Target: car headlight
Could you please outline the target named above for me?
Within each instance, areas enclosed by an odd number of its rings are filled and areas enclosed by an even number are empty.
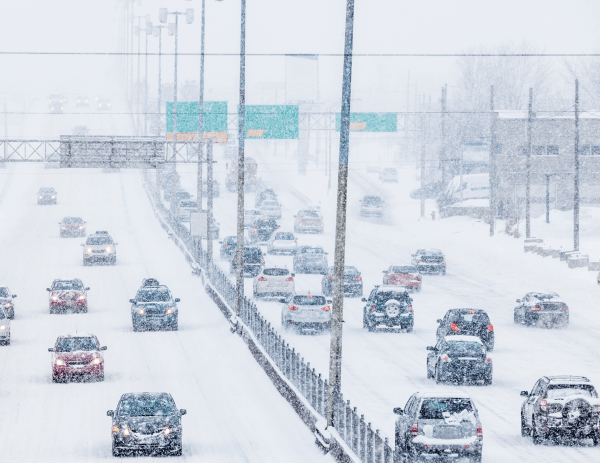
[[[139,308],[135,310],[141,315],[143,315],[145,312],[143,308]]]
[[[9,308],[12,307],[12,303],[11,302],[8,302],[5,304],[5,308]]]
[[[89,247],[86,251],[89,253],[93,252],[92,251],[91,247],[90,249]]]
[[[112,252],[112,248],[108,247],[106,249],[107,254],[108,253]]]
[[[164,433],[165,435],[169,435],[171,432],[170,428],[166,427],[168,428],[165,428]]]
[[[55,361],[55,365],[62,366],[66,365],[65,364],[65,363],[62,359],[58,359]]]
[[[55,198],[55,196],[52,196],[52,198]]]
[[[42,199],[42,196],[39,196],[40,199]]]
[[[80,226],[79,229],[83,229],[83,226]]]
[[[58,297],[57,296],[52,296],[51,298],[53,301],[57,301],[58,299]]]
[[[62,227],[63,230],[66,230],[66,227]]]
[[[92,362],[93,365],[97,365],[102,363],[102,359],[100,358],[95,358]]]
[[[167,308],[166,313],[169,314],[173,313],[173,309],[171,308]]]
[[[125,436],[129,436],[130,432],[131,431],[127,428],[123,428],[122,430],[122,434]]]
[[[80,295],[79,298],[79,300],[83,300],[86,299],[86,296],[84,295]]]

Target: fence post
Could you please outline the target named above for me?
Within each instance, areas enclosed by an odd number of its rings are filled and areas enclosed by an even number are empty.
[[[384,455],[383,454],[384,459],[384,463],[392,463],[392,457],[391,459],[392,453],[387,436],[384,441],[384,445],[383,449]]]
[[[358,424],[359,426],[358,420],[357,407],[354,407],[352,413],[352,443],[351,447],[354,452],[358,455]]]
[[[373,432],[372,430],[371,423],[368,423],[367,428],[367,463],[373,463]]]
[[[359,436],[360,450],[360,458],[363,463],[367,462],[366,461],[366,429],[365,424],[364,415],[361,415],[360,422]]]
[[[320,372],[318,375],[317,382],[317,396],[316,405],[315,409],[318,414],[321,414],[321,405],[323,398],[323,392],[322,388],[323,382]]]
[[[350,400],[347,400],[345,411],[345,440],[348,446],[352,449],[352,440],[353,442],[352,433],[352,412],[350,404]]]
[[[379,429],[377,429],[375,433],[374,440],[374,462],[379,463],[381,463],[382,457],[382,450],[383,443],[381,437],[379,433]]]
[[[312,398],[312,402],[311,404],[315,410],[317,409],[316,402],[317,376],[314,367],[311,371],[311,383],[312,389],[311,394]]]
[[[312,390],[310,372],[310,362],[307,362],[306,367],[306,374],[305,385],[306,387],[305,396],[309,404],[312,404],[310,395]]]
[[[329,389],[328,381],[329,380],[325,379],[324,384],[324,388],[325,394],[323,408],[323,412],[322,416],[325,417],[327,416],[328,412],[328,403],[327,396]]]
[[[338,397],[337,403],[337,407],[336,412],[337,412],[337,416],[335,420],[336,426],[335,426],[340,436],[344,441],[346,440],[345,431],[345,423],[344,402],[343,395],[341,392]]]

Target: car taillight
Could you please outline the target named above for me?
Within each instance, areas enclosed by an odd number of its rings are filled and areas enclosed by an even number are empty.
[[[568,307],[561,307],[561,311],[568,311],[569,310]]]
[[[413,311],[412,304],[410,304],[408,308],[408,310],[411,314]]]
[[[453,360],[447,355],[449,354],[444,354],[441,356],[441,360],[445,363],[449,363]]]
[[[264,277],[261,277],[257,280],[260,281],[266,281],[268,280]]]
[[[329,281],[330,280],[333,280],[333,276],[328,276]]]
[[[537,306],[535,306],[531,309],[534,311],[539,311],[543,310],[543,307]]]
[[[374,312],[376,311],[376,306],[377,305],[373,304],[371,306],[371,311]]]
[[[304,221],[302,220],[304,219],[299,219],[300,222]]]
[[[254,232],[258,231],[257,230],[257,228],[254,228]]]
[[[494,329],[492,324],[491,324],[487,327],[487,331],[489,332],[493,332]]]
[[[294,311],[300,309],[296,306],[294,306],[290,305],[289,308],[290,310]]]
[[[232,245],[223,245],[225,246],[223,247],[227,249],[232,247]]]
[[[112,429],[113,432],[116,433],[118,432],[118,428],[117,426],[113,426]]]
[[[547,412],[547,401],[546,399],[542,399],[540,402],[540,410],[543,412]]]
[[[460,328],[454,323],[452,323],[450,327],[451,330],[454,331],[460,331]]]
[[[476,314],[476,312],[474,311],[469,311],[466,313],[471,314]]]
[[[414,278],[418,281],[422,280],[421,279],[421,276],[419,275],[418,275]]]
[[[492,359],[488,357],[487,356],[485,360],[487,363],[491,363],[492,361]]]
[[[420,259],[419,258],[418,263],[421,263],[422,261],[422,259]]]
[[[265,263],[264,257],[261,257],[261,265],[264,265]]]
[[[446,264],[446,262],[444,258],[442,261],[442,264]]]
[[[414,423],[411,427],[411,433],[414,437],[418,436],[418,423]]]
[[[294,241],[297,245],[297,240],[295,240]]]
[[[288,282],[292,282],[294,281],[293,277],[289,277],[285,280]]]
[[[356,277],[355,277],[352,279],[358,280],[362,280],[362,277],[360,276]]]
[[[322,310],[325,311],[330,311],[331,309],[331,307],[330,306],[329,306],[322,307]]]
[[[482,425],[478,423],[476,429],[478,439],[483,437],[482,429]]]
[[[596,410],[599,414],[600,412],[600,404],[597,404],[596,406],[597,410]]]

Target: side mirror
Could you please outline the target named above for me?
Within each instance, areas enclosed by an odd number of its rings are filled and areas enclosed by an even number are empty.
[[[133,304],[136,304],[136,299],[130,299],[129,302]]]
[[[296,215],[292,216],[295,218],[298,216]]]
[[[187,414],[187,410],[185,409],[180,409],[180,414],[183,415]]]
[[[88,291],[90,290],[90,287],[86,287],[85,290]]]
[[[520,396],[525,397],[529,397],[529,395],[528,391],[521,391],[520,394]]]
[[[332,302],[332,300],[327,300],[326,302],[329,304],[333,303]]]
[[[284,298],[280,298],[279,301],[281,303],[286,303],[286,299]]]
[[[17,296],[18,295],[14,294],[13,293],[12,298],[16,298]]]
[[[113,417],[114,415],[114,411],[112,410],[108,410],[107,412],[107,416]]]
[[[54,348],[48,348],[48,351],[53,353],[54,352]]]
[[[100,350],[104,351],[107,350],[107,346],[102,346]]]
[[[295,277],[296,274],[295,273],[291,273],[291,276],[294,277]]]
[[[119,244],[115,242],[114,244],[115,246]]]
[[[46,291],[50,292],[52,290],[50,288],[46,288]]]
[[[403,411],[402,408],[398,407],[397,407],[393,409],[393,413],[397,415],[403,415]]]
[[[425,348],[429,351],[435,351],[435,347],[431,346],[428,346]]]
[[[82,244],[79,245],[82,246],[82,247],[86,245],[82,243]]]
[[[383,270],[382,273],[385,273],[383,274],[387,273],[387,270]]]
[[[367,299],[363,297],[362,299],[361,297],[361,301],[363,302],[367,302]]]
[[[175,303],[180,302],[180,298],[175,298],[174,301],[177,302]]]
[[[442,323],[442,320],[441,319],[437,319],[436,322],[440,324]]]
[[[520,299],[516,299],[516,302],[519,303],[522,301]]]
[[[221,244],[224,242],[220,241],[217,243]]]

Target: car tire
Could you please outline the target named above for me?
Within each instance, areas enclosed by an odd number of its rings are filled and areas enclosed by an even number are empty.
[[[542,444],[544,440],[544,436],[540,435],[536,430],[535,423],[532,416],[532,421],[533,425],[532,427],[531,434],[532,440],[534,445],[538,445]]]
[[[520,318],[517,313],[518,312],[514,311],[514,322],[515,324],[519,324],[521,323]]]
[[[491,375],[488,377],[484,378],[484,380],[483,385],[488,386],[492,385],[492,377]]]
[[[592,441],[594,446],[598,446],[600,442],[600,436],[594,432],[592,434]]]
[[[99,382],[103,382],[104,380],[104,372],[103,374],[97,377],[96,376],[96,381]]]
[[[446,274],[446,270],[444,269],[441,274],[445,276]]]
[[[178,331],[178,321],[175,322],[169,325],[171,326],[169,327],[171,331]]]
[[[112,456],[115,457],[121,457],[121,454],[119,450],[113,444],[112,449]]]
[[[89,266],[89,262],[87,258],[86,260],[84,257],[83,261],[83,265],[85,266]]]
[[[414,324],[414,323],[409,324],[411,325],[407,325],[406,330],[407,333],[411,333],[413,332]]]
[[[140,330],[139,326],[134,322],[132,323],[133,331],[135,332],[139,332]]]
[[[182,447],[180,446],[178,447],[176,447],[171,453],[172,456],[182,456]]]
[[[481,463],[482,459],[482,455],[480,454],[475,455],[471,456],[470,461],[472,463]]]
[[[81,311],[83,313],[87,313],[88,311],[88,309],[87,304]]]
[[[530,430],[527,426],[522,412],[521,414],[521,435],[522,437],[526,437],[530,436],[531,431]]]
[[[427,379],[433,379],[434,376],[433,375],[430,371],[427,365],[426,368],[426,375]]]

